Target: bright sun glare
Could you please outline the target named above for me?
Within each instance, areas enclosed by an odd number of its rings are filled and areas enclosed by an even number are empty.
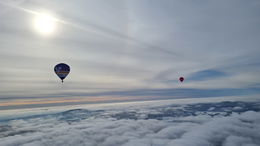
[[[54,30],[55,32],[56,25],[55,18],[48,14],[41,14],[37,16],[34,21],[34,26],[36,30],[37,31],[42,34],[45,35],[49,35],[53,34]]]

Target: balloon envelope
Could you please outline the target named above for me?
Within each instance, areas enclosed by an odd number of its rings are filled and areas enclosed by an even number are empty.
[[[63,63],[59,63],[61,64],[57,64],[54,68],[54,70],[57,75],[62,81],[63,83],[63,81],[69,73],[70,72],[70,68],[67,64]]]
[[[179,79],[182,83],[184,81],[184,77],[180,77]]]

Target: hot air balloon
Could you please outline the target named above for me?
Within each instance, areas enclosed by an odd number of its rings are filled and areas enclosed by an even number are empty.
[[[69,73],[70,72],[70,68],[67,64],[63,63],[59,63],[61,64],[57,64],[54,68],[54,70],[57,75],[62,81],[63,83],[63,81]]]
[[[180,77],[179,80],[181,82],[185,81],[184,80],[184,77]]]

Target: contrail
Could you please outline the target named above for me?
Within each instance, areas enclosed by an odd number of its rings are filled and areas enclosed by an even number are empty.
[[[53,18],[54,21],[67,25],[69,25],[75,28],[80,29],[84,31],[90,32],[102,35],[107,35],[121,39],[127,40],[138,44],[144,47],[149,49],[158,50],[164,53],[171,55],[175,57],[178,56],[180,57],[180,54],[178,54],[170,50],[165,49],[152,45],[146,43],[135,38],[118,32],[110,29],[106,27],[91,23],[92,22],[87,22],[86,26],[87,25],[90,26],[90,27],[95,29],[95,30],[88,28],[85,26],[80,25],[72,22],[56,18]],[[14,4],[8,4],[1,2],[0,3],[0,4],[13,8],[20,10],[33,15],[41,15],[42,13],[25,8],[18,6]]]

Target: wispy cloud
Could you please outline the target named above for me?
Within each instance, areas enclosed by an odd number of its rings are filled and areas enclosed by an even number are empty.
[[[64,92],[58,93],[44,93],[33,96],[34,95],[28,96],[7,96],[1,98],[0,109],[3,110],[23,108],[31,108],[48,107],[52,107],[70,105],[89,104],[104,103],[108,103],[130,101],[139,101],[156,100],[175,99],[188,98],[196,100],[196,98],[216,98],[226,96],[224,97],[233,96],[248,96],[253,95],[257,96],[260,95],[260,87],[252,87],[250,88],[233,88],[211,89],[195,89],[191,88],[173,89],[141,89],[125,91],[112,91],[92,93],[84,92],[71,92],[69,91],[65,93]]]
[[[256,85],[260,82],[259,77],[259,26],[259,2],[255,0],[249,2],[241,1],[196,2],[190,1],[185,2],[165,0],[161,2],[141,1],[81,1],[77,3],[72,2],[46,1],[5,1],[0,3],[0,18],[4,20],[0,22],[0,59],[1,71],[0,97],[29,97],[46,94],[51,96],[59,94],[77,95],[84,92],[107,93],[115,91],[129,91],[136,90],[155,89],[183,88],[192,89],[209,89],[234,88],[247,90],[252,85]],[[45,10],[54,14],[58,22],[56,34],[48,38],[40,36],[33,31],[31,22],[38,13]],[[65,62],[71,66],[71,72],[61,87],[58,80],[53,72],[53,66],[61,62]],[[180,76],[184,76],[186,80],[181,86],[177,83]]]

